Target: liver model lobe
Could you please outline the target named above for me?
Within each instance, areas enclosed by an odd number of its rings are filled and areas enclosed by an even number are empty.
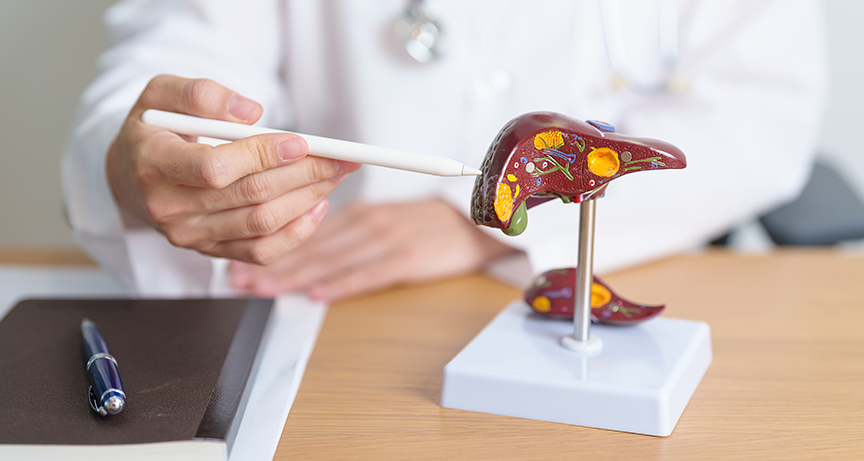
[[[544,316],[556,318],[573,318],[574,304],[573,296],[576,272],[576,268],[555,269],[543,273],[525,293],[524,298],[528,305],[536,312]],[[591,316],[595,322],[621,325],[634,324],[658,315],[664,310],[665,305],[647,305],[635,303],[620,297],[604,282],[595,275],[592,286]]]
[[[488,150],[481,167],[482,173],[476,180],[472,196],[471,214],[476,224],[502,229],[507,235],[519,235],[527,226],[527,209],[554,198],[559,198],[568,203],[594,199],[601,196],[609,182],[623,175],[638,171],[662,169],[678,169],[686,167],[686,158],[679,148],[662,141],[625,136],[615,133],[613,126],[597,121],[582,122],[552,112],[534,112],[517,117],[502,128]]]

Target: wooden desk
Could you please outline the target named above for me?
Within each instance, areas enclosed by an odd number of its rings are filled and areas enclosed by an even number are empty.
[[[479,275],[378,294],[336,304],[330,310],[283,433],[276,459],[619,459],[864,459],[864,257],[841,256],[831,250],[787,250],[767,256],[744,256],[721,252],[672,258],[605,277],[622,295],[645,302],[667,302],[666,316],[708,321],[712,329],[714,361],[670,437],[660,438],[447,409],[438,406],[442,368],[519,292]]]
[[[409,288],[388,291],[336,304],[331,308],[286,425],[275,459],[620,459],[864,459],[864,256],[844,256],[833,250],[783,250],[767,256],[744,256],[714,251],[699,255],[676,257],[604,277],[621,294],[640,301],[668,303],[666,316],[708,321],[712,328],[714,361],[670,437],[660,438],[439,408],[438,403],[442,368],[509,300],[519,296],[519,292],[479,275]],[[0,263],[68,263],[77,259],[65,253],[32,255],[0,251]]]
[[[67,266],[95,266],[96,264],[91,260],[81,251],[74,249],[24,249],[0,247],[0,263],[7,264],[42,265]]]

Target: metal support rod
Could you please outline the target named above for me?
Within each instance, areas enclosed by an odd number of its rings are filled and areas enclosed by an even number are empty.
[[[580,217],[578,262],[574,298],[574,340],[586,343],[589,339],[589,331],[591,323],[591,307],[593,276],[594,221],[596,200],[587,200],[580,203]]]

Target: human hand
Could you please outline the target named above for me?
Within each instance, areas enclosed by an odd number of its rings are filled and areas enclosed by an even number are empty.
[[[141,115],[147,109],[158,109],[202,117],[249,124],[258,120],[264,111],[259,104],[209,80],[193,80],[164,75],[151,80],[130,112],[118,136],[109,148],[106,164],[109,184],[121,209],[151,225],[164,234],[172,245],[196,250],[204,254],[262,264],[269,264],[298,246],[310,236],[326,214],[329,205],[325,198],[348,174],[360,168],[359,164],[306,156],[309,148],[301,137],[291,134],[269,134],[252,137],[214,147],[142,122]]]
[[[354,204],[323,223],[321,227],[306,243],[266,268],[235,262],[229,266],[231,283],[236,288],[265,297],[304,289],[314,299],[332,301],[396,285],[427,281],[476,271],[493,260],[514,250],[482,232],[445,202],[437,199],[418,203],[383,205]]]

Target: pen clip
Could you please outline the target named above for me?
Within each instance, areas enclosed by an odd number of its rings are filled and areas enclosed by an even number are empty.
[[[105,417],[108,413],[107,411],[98,399],[93,390],[93,386],[89,386],[88,389],[89,402],[92,409],[100,415]]]

